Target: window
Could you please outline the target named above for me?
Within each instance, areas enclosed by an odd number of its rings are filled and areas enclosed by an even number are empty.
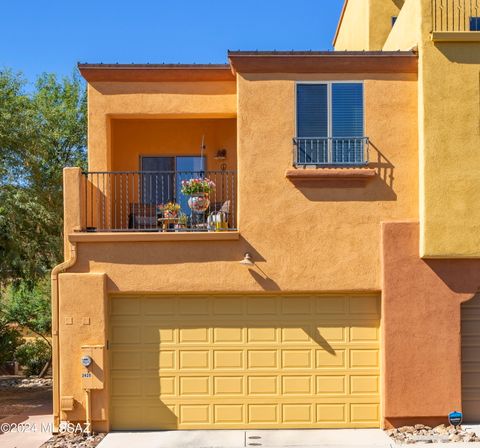
[[[480,17],[470,17],[470,31],[480,31]]]
[[[297,84],[297,152],[296,163],[300,165],[357,165],[365,163],[365,151],[363,89],[363,83],[340,82],[326,83]]]
[[[146,156],[141,158],[141,169],[142,173],[141,180],[142,199],[144,204],[158,204],[170,202],[170,201],[179,203],[184,212],[189,210],[185,195],[180,194],[181,184],[181,180],[197,177],[205,171],[205,158],[197,156]]]

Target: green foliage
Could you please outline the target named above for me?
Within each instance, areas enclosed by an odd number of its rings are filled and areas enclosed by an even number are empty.
[[[0,367],[8,362],[13,361],[15,352],[18,346],[22,344],[23,340],[18,330],[14,328],[4,319],[0,319]]]
[[[51,333],[50,284],[48,277],[47,277],[32,286],[26,282],[11,285],[7,288],[3,298],[0,302],[0,310],[8,322],[14,323],[33,332],[42,337],[50,344],[46,338]]]
[[[35,375],[39,375],[44,367],[51,357],[51,348],[43,339],[35,339],[34,341],[30,341],[18,347],[15,353],[16,360],[25,370],[25,374],[28,376]]]
[[[32,93],[27,93],[25,79],[9,70],[0,70],[0,287],[12,283],[27,282],[32,288],[38,280],[43,279],[50,269],[62,259],[62,169],[67,166],[86,166],[86,91],[79,77],[75,75],[60,81],[52,74],[42,75],[37,81]]]

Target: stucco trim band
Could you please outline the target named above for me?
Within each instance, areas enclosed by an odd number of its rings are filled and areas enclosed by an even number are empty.
[[[384,52],[380,51],[372,52],[338,52],[229,52],[229,60],[235,73],[368,73],[418,73],[418,58],[416,52],[408,51]]]
[[[351,180],[365,182],[367,182],[376,176],[376,170],[371,168],[323,168],[319,169],[287,169],[284,176],[293,182],[310,182],[308,183],[339,180],[337,181]]]
[[[227,241],[238,240],[240,235],[237,231],[226,231],[224,232],[176,232],[172,233],[152,232],[147,232],[143,233],[137,232],[113,232],[109,233],[105,232],[91,233],[71,233],[67,236],[71,242],[86,243],[121,242],[160,242],[183,241]]]
[[[470,31],[465,32],[432,32],[431,37],[432,41],[439,42],[480,42],[480,32]]]
[[[178,82],[223,81],[234,81],[235,77],[228,65],[206,65],[158,64],[78,64],[79,71],[85,79],[89,82],[109,81],[110,82],[170,82]]]

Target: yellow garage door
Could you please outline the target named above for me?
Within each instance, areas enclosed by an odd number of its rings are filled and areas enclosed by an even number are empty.
[[[308,297],[304,296],[270,297],[230,296],[226,297],[168,296],[122,297],[111,297],[110,353],[111,367],[111,423],[113,429],[176,429],[257,428],[354,428],[379,426],[379,300],[376,296],[340,297]]]
[[[462,392],[463,410],[466,422],[476,422],[480,421],[480,295],[477,295],[475,298],[467,302],[462,305]]]

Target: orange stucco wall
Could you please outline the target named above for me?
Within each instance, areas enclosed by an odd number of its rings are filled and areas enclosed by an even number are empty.
[[[149,241],[104,240],[103,235],[89,234],[88,239],[76,243],[76,259],[68,274],[59,274],[65,285],[74,280],[67,276],[75,273],[82,276],[81,294],[90,304],[100,300],[96,280],[90,285],[89,275],[105,275],[106,293],[161,293],[184,292],[208,293],[251,292],[263,294],[366,292],[381,291],[381,221],[418,219],[417,86],[416,76],[410,74],[346,75],[239,75],[235,88],[235,109],[221,93],[207,114],[205,104],[189,100],[189,86],[181,98],[176,95],[159,97],[154,108],[148,95],[134,91],[135,86],[129,86],[130,95],[110,94],[121,86],[90,87],[90,168],[134,169],[141,152],[176,151],[198,149],[200,135],[205,132],[209,151],[223,142],[233,157],[236,146],[238,176],[237,191],[239,238],[223,239],[172,241],[159,234],[149,236]],[[362,184],[338,183],[299,185],[286,178],[285,171],[292,168],[293,152],[292,139],[295,135],[295,82],[299,80],[333,80],[356,80],[365,82],[366,132],[371,141],[370,154],[371,166],[377,173],[374,179]],[[66,378],[69,364],[78,362],[74,345],[80,346],[85,338],[80,336],[70,340],[60,354],[61,373],[62,395],[82,396],[80,381]],[[67,293],[64,285],[61,295],[60,327],[65,326],[66,311],[76,322],[83,312],[78,294]],[[72,226],[66,233],[72,233],[82,214],[76,211],[81,205],[81,198],[74,195],[76,182],[67,182],[66,213]],[[250,252],[258,266],[248,270],[238,263],[246,252]],[[95,417],[100,427],[108,426],[108,413]],[[63,418],[78,419],[82,411],[64,412]],[[190,115],[194,106],[202,107],[204,112],[196,118]],[[100,403],[108,402],[107,391],[96,393]],[[162,116],[162,111],[174,109],[182,116]],[[142,115],[148,105],[155,116]],[[64,329],[61,339],[74,337]],[[225,114],[237,114],[237,119],[228,118]],[[73,170],[65,175],[80,177]],[[92,313],[92,322],[98,318]]]
[[[357,75],[354,79],[365,81],[366,132],[371,142],[370,153],[371,165],[379,174],[365,186],[298,186],[285,178],[285,171],[292,167],[293,150],[292,139],[295,134],[295,80],[350,79],[344,75],[318,75],[269,77],[256,75],[238,77],[237,165],[238,169],[238,220],[241,238],[238,242],[204,243],[199,242],[127,244],[102,243],[80,245],[75,271],[108,272],[110,289],[114,291],[258,291],[279,289],[286,291],[376,291],[380,290],[380,244],[379,223],[384,220],[417,219],[417,204],[416,79],[411,75]],[[111,162],[116,169],[123,169],[138,163],[138,155],[144,148],[155,153],[164,134],[176,139],[182,130],[182,120],[136,120],[112,120],[113,156],[118,152],[120,160]],[[269,278],[269,282],[261,281],[237,264],[246,250],[251,253]],[[185,132],[192,131],[193,137],[182,137],[194,148],[203,129],[217,129],[215,120],[196,123],[192,120],[185,120]],[[226,120],[224,131],[230,144],[233,132],[231,120]],[[142,278],[129,274],[137,264],[142,264]],[[156,133],[160,129],[171,126],[170,134]],[[157,281],[161,266],[163,281]]]
[[[223,163],[227,170],[236,170],[236,119],[202,119],[113,119],[111,123],[111,166],[113,171],[135,171],[140,169],[140,156],[174,155],[199,156],[202,137],[205,137],[206,170],[220,170]],[[215,160],[216,151],[223,148],[227,150],[227,160]]]
[[[88,85],[88,144],[89,152],[88,162],[90,171],[102,171],[111,170],[111,126],[110,122],[112,118],[231,118],[236,116],[236,89],[235,82],[224,81],[220,82],[164,82],[160,83],[148,82],[112,82],[95,82]]]
[[[400,223],[385,223],[382,228],[383,241],[382,246],[383,281],[382,292],[382,347],[383,415],[387,426],[399,426],[414,422],[433,423],[446,423],[446,415],[454,410],[461,410],[462,405],[461,384],[461,303],[472,298],[478,290],[480,283],[480,260],[421,260],[418,253],[420,231],[418,222]]]

